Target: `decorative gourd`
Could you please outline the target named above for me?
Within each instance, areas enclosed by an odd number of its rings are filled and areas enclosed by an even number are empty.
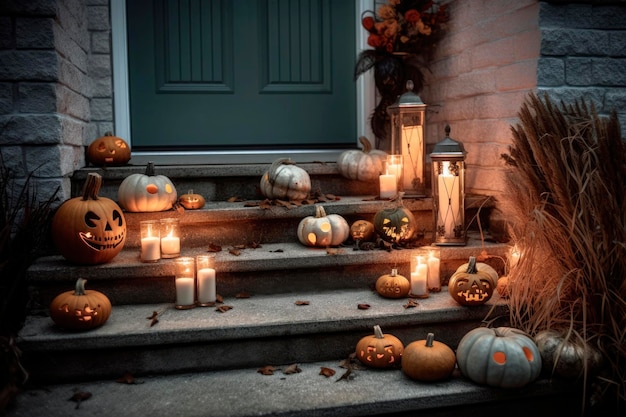
[[[114,136],[112,132],[106,132],[103,136],[96,139],[89,145],[86,156],[88,161],[94,165],[98,166],[109,165],[113,166],[126,164],[131,158],[131,152],[129,144],[121,138]]]
[[[403,244],[412,240],[416,231],[416,221],[411,211],[405,208],[402,204],[402,192],[398,200],[397,206],[392,208],[384,208],[380,210],[375,214],[373,222],[376,231],[381,238],[386,241],[399,244]]]
[[[376,368],[383,368],[400,367],[402,356],[404,349],[403,343],[396,337],[390,334],[384,334],[378,324],[374,328],[374,334],[363,337],[356,345],[356,357],[365,365]]]
[[[260,181],[260,190],[263,195],[269,199],[294,200],[302,200],[307,198],[311,189],[311,183],[309,175],[305,170],[295,165],[294,162],[288,159],[278,159],[272,164],[267,172],[265,172]]]
[[[337,161],[337,167],[340,174],[349,179],[369,182],[378,180],[379,176],[384,172],[384,165],[387,153],[380,150],[373,150],[370,141],[364,137],[360,137],[359,140],[363,147],[362,150],[349,150],[341,153]]]
[[[181,195],[179,198],[179,202],[184,208],[189,209],[198,209],[202,208],[205,204],[205,200],[203,196],[199,194],[193,192],[193,190],[189,190],[186,194]]]
[[[177,192],[171,180],[167,177],[163,175],[155,175],[154,162],[148,162],[146,169],[145,174],[131,174],[122,181],[118,190],[118,200],[120,205],[126,210],[130,212],[156,212],[168,210],[172,208],[173,204],[177,202]]]
[[[586,366],[588,374],[594,374],[601,366],[603,361],[602,356],[599,351],[589,344],[582,341],[574,341],[570,338],[566,340],[563,334],[555,330],[544,330],[537,333],[534,339],[541,354],[543,369],[547,374],[554,375],[564,378],[573,379],[583,376]]]
[[[331,214],[327,215],[324,209],[321,205],[315,205],[315,216],[308,216],[300,221],[297,231],[297,235],[301,243],[307,246],[315,246],[319,247],[334,246],[340,245],[348,238],[350,229],[346,220],[341,216],[337,214]]]
[[[435,341],[433,332],[428,334],[426,339],[412,342],[405,347],[402,359],[402,370],[406,375],[412,379],[420,381],[437,381],[446,379],[450,377],[455,367],[456,361],[456,355],[450,347],[441,342]]]
[[[481,305],[487,302],[492,296],[497,284],[498,276],[497,272],[488,264],[476,262],[476,258],[471,256],[468,263],[461,265],[451,277],[448,284],[448,290],[453,299],[462,305],[472,306]]]
[[[380,295],[387,298],[403,298],[408,296],[411,288],[410,281],[405,277],[397,273],[397,269],[392,269],[390,274],[383,275],[378,278],[375,284],[376,291]]]
[[[456,352],[457,360],[461,373],[476,383],[503,388],[517,388],[522,387],[533,381],[540,375],[542,368],[542,362],[540,353],[534,341],[527,334],[520,330],[508,327],[491,328],[481,327],[469,331],[460,341]]]
[[[507,276],[503,276],[497,279],[496,290],[501,297],[504,298],[508,298],[509,296],[509,280]]]
[[[369,221],[365,220],[356,220],[350,227],[350,235],[354,241],[371,241],[375,235],[375,231],[373,223]]]
[[[67,291],[56,296],[52,301],[49,309],[51,318],[57,325],[66,329],[75,330],[89,330],[103,325],[108,319],[111,313],[112,307],[109,299],[103,293],[93,290],[85,290],[86,279],[79,278],[76,282],[74,291]]]
[[[126,222],[121,208],[112,200],[98,195],[102,182],[102,177],[96,173],[89,173],[82,192],[82,196],[73,198],[66,201],[58,208],[52,220],[51,231],[54,243],[61,255],[71,262],[92,265],[106,263],[115,257],[122,249],[126,240]]]

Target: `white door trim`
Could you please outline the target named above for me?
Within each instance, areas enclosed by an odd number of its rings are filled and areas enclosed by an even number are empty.
[[[279,155],[276,151],[236,151],[220,152],[212,151],[190,152],[132,152],[131,164],[143,164],[150,160],[160,164],[222,164],[245,163],[268,163],[279,157],[289,157],[298,162],[325,161],[336,161],[341,150],[282,150]],[[126,24],[126,0],[110,0],[112,51],[113,87],[114,122],[116,135],[125,139],[132,146],[128,76],[128,58]],[[358,136],[366,136],[372,143],[374,138],[369,123],[369,118],[375,106],[375,91],[372,71],[368,72],[360,76],[356,82],[357,126]],[[355,0],[357,4],[356,11],[356,27],[357,53],[368,47],[366,34],[361,25],[361,15],[366,10],[373,10],[375,0]],[[359,139],[355,138],[355,147]]]

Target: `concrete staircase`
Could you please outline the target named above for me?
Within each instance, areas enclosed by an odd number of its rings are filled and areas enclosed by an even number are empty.
[[[444,286],[452,273],[472,255],[489,254],[488,262],[502,273],[502,258],[506,257],[507,246],[491,235],[502,236],[500,224],[489,224],[493,202],[481,196],[468,196],[468,220],[478,215],[484,236],[472,230],[466,247],[429,247],[432,220],[431,199],[405,199],[404,204],[414,212],[424,236],[411,248],[358,250],[350,243],[332,250],[305,247],[297,241],[295,230],[300,220],[314,212],[314,206],[260,208],[249,203],[260,200],[255,187],[267,166],[200,166],[192,168],[158,167],[158,173],[172,178],[180,195],[190,188],[208,198],[204,209],[155,213],[126,213],[128,239],[123,251],[109,263],[90,267],[73,265],[56,255],[41,258],[28,270],[35,303],[19,338],[25,365],[30,372],[33,388],[19,397],[9,416],[58,416],[70,414],[76,403],[67,401],[76,390],[93,394],[79,408],[90,415],[149,415],[214,416],[286,415],[411,415],[416,410],[428,410],[431,415],[460,415],[469,410],[498,413],[502,403],[518,405],[518,410],[540,404],[544,407],[554,406],[554,398],[569,396],[573,389],[544,379],[520,391],[495,390],[477,386],[456,373],[450,381],[427,385],[409,380],[398,370],[380,371],[357,367],[348,378],[340,378],[346,370],[339,363],[354,351],[355,344],[377,324],[407,344],[433,331],[437,339],[455,348],[462,336],[488,316],[506,324],[506,304],[496,296],[486,305],[475,308],[460,307],[449,297],[446,287],[409,308],[407,299],[393,300],[380,297],[371,288],[376,279],[396,266],[402,275],[409,276],[409,257],[432,250],[442,259],[441,280]],[[217,290],[230,310],[221,313],[211,306],[176,311],[173,261],[163,259],[153,265],[139,262],[139,220],[179,217],[183,229],[182,256],[192,256],[206,252],[210,244],[223,246],[216,258]],[[107,324],[90,332],[72,333],[58,329],[46,314],[47,305],[57,293],[71,289],[79,276],[88,280],[87,288],[104,292],[113,303],[113,312]],[[323,203],[327,213],[342,214],[350,223],[357,219],[369,220],[389,202],[376,199],[377,186],[341,179],[332,163],[302,165],[311,175],[314,190],[340,197]],[[132,172],[141,172],[141,166],[101,170],[106,185],[100,194],[115,199],[118,184]],[[79,191],[86,174],[96,168],[76,172],[74,189]],[[256,371],[269,364],[277,368],[274,375],[262,375]],[[322,366],[337,372],[330,378],[319,375]],[[283,373],[289,365],[297,364],[301,372]],[[115,382],[124,375],[134,376],[122,380],[139,385]],[[241,245],[238,256],[227,249]],[[233,196],[240,198],[235,202],[224,201]]]

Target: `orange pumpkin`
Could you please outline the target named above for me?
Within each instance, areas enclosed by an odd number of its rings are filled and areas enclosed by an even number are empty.
[[[79,278],[76,282],[74,291],[67,291],[56,296],[52,301],[50,305],[50,317],[55,323],[61,327],[72,330],[89,330],[103,325],[108,319],[111,313],[112,307],[109,299],[103,293],[93,290],[85,290],[86,279]]]
[[[356,350],[356,357],[365,365],[376,368],[385,368],[400,367],[402,356],[404,349],[403,343],[396,337],[390,334],[384,334],[378,324],[374,328],[374,335],[365,336],[357,343]]]
[[[64,202],[54,215],[51,226],[51,231],[54,243],[62,256],[73,263],[94,265],[107,262],[114,258],[122,249],[126,240],[126,222],[122,210],[114,201],[107,198],[97,196],[102,182],[102,177],[96,173],[89,173],[83,189],[82,197],[73,198]]]
[[[375,235],[375,231],[373,223],[369,221],[365,220],[357,220],[351,225],[350,230],[350,235],[354,241],[372,241]]]
[[[202,208],[205,204],[205,200],[203,196],[199,194],[193,192],[193,190],[189,190],[186,194],[181,195],[179,198],[179,202],[184,208],[189,209],[198,209]]]
[[[170,179],[163,175],[155,175],[154,162],[148,162],[146,169],[145,174],[131,174],[122,181],[118,190],[118,200],[121,206],[126,210],[130,212],[156,212],[168,210],[172,208],[173,204],[177,202],[177,193],[174,185]]]
[[[406,346],[403,354],[402,363],[402,370],[409,378],[421,381],[437,381],[449,378],[454,370],[456,363],[456,355],[450,347],[443,343],[434,340],[434,333],[428,333],[426,340],[419,340],[411,343]]]
[[[397,273],[397,269],[393,268],[390,274],[386,274],[379,277],[376,282],[375,287],[378,294],[387,298],[402,298],[407,297],[411,289],[410,281],[405,277]]]
[[[89,145],[86,156],[88,161],[94,165],[99,166],[109,165],[112,166],[126,164],[131,158],[131,152],[129,144],[121,138],[114,136],[112,132],[106,132],[103,136],[96,139]]]
[[[448,291],[452,298],[460,304],[471,306],[484,304],[491,298],[495,290],[498,279],[498,274],[490,265],[476,262],[476,258],[471,256],[468,263],[461,265],[451,277],[448,284]]]

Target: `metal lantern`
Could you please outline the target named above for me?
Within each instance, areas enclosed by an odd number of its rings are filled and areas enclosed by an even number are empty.
[[[407,92],[401,95],[395,103],[387,107],[387,111],[390,116],[391,126],[391,154],[402,155],[403,159],[402,189],[406,196],[425,196],[425,175],[424,171],[425,161],[425,120],[426,106],[417,94],[413,92],[414,83],[410,79],[406,84]]]
[[[434,213],[434,244],[439,245],[465,245],[466,241],[464,199],[465,195],[465,159],[466,153],[462,144],[450,138],[450,126],[445,126],[446,137],[434,147],[433,151],[430,155],[432,163],[432,190]]]

